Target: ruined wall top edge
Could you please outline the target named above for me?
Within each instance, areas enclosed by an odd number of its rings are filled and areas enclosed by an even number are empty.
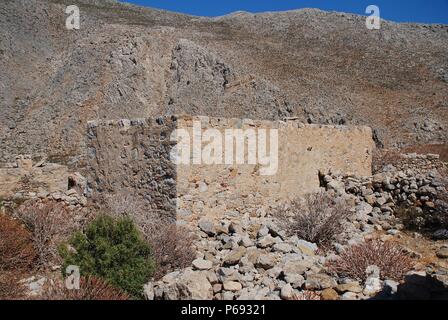
[[[234,128],[247,127],[266,127],[271,128],[294,127],[301,128],[318,129],[322,128],[327,129],[336,129],[341,131],[352,130],[357,130],[369,134],[373,133],[370,127],[366,126],[348,125],[350,126],[340,125],[306,124],[295,118],[288,118],[274,121],[266,120],[257,120],[245,118],[232,118],[182,115],[169,115],[165,116],[130,119],[100,120],[95,120],[89,121],[87,125],[88,129],[92,129],[98,127],[118,127],[124,129],[131,127],[163,126],[177,121],[179,127],[187,127],[191,125],[193,121],[199,121],[203,127],[230,127]]]

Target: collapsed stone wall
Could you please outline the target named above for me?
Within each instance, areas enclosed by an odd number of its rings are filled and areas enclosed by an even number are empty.
[[[403,171],[409,170],[421,173],[433,170],[445,170],[446,166],[442,160],[439,154],[429,153],[424,154],[410,153],[404,153],[405,150],[400,151],[396,149],[384,149],[375,151],[373,162],[373,172],[380,172]]]
[[[371,225],[379,223],[384,230],[394,229],[403,222],[394,215],[401,215],[401,219],[410,220],[406,223],[412,223],[412,227],[421,231],[431,231],[433,239],[448,239],[448,231],[445,227],[448,208],[446,197],[448,191],[447,184],[447,177],[443,175],[447,166],[439,160],[439,155],[431,154],[424,155],[410,154],[402,155],[403,160],[400,164],[384,166],[384,171],[369,177],[356,177],[333,174],[324,176],[323,180],[327,189],[333,190],[340,195],[348,194],[353,195],[360,204],[357,208],[357,218],[363,222],[369,221]],[[400,211],[407,208],[413,208],[412,214]]]
[[[28,194],[34,195],[44,193],[62,192],[67,190],[67,179],[69,175],[67,167],[62,165],[42,161],[34,163],[29,155],[22,155],[17,157],[15,162],[0,164],[0,199],[9,199],[24,196]]]
[[[78,172],[73,172],[66,166],[49,162],[44,158],[34,164],[31,155],[21,155],[16,157],[15,162],[5,163],[0,163],[0,203],[0,207],[12,209],[27,200],[48,199],[65,202],[68,206],[77,207],[84,207],[87,203],[87,199],[85,196],[85,178]]]
[[[202,216],[218,217],[224,213],[238,215],[247,213],[253,214],[287,198],[315,191],[320,188],[319,174],[330,171],[359,176],[371,176],[372,149],[374,145],[370,128],[338,126],[306,125],[292,119],[283,121],[260,121],[250,120],[184,116],[170,116],[151,119],[104,121],[91,121],[88,126],[87,156],[89,165],[88,170],[88,188],[91,198],[101,202],[107,194],[131,194],[150,211],[171,215],[177,214],[178,219],[188,221],[198,219]],[[261,175],[259,164],[176,164],[170,160],[170,156],[176,143],[170,139],[175,129],[183,129],[190,133],[193,141],[193,125],[199,121],[202,131],[212,128],[222,132],[228,129],[255,129],[278,130],[278,169],[274,175]]]

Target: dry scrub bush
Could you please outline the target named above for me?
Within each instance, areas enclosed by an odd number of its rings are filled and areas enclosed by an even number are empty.
[[[170,272],[190,266],[196,255],[196,253],[193,248],[194,236],[184,227],[176,225],[173,221],[168,218],[164,218],[154,213],[145,211],[136,199],[128,194],[123,195],[113,195],[106,197],[107,209],[107,213],[114,217],[127,216],[133,220],[137,227],[151,247],[153,256],[156,263],[156,270],[153,278],[159,279]]]
[[[4,271],[0,271],[0,300],[20,300],[25,298],[25,290],[24,286],[19,283],[19,276],[16,272]]]
[[[298,293],[294,294],[291,300],[298,300],[302,301],[315,300],[321,300],[321,297],[319,293],[312,291],[305,290]]]
[[[51,263],[55,263],[60,262],[60,258],[58,254],[58,246],[69,238],[75,231],[80,229],[82,225],[75,212],[71,211],[65,203],[49,200],[30,200],[25,202],[15,211],[14,215],[23,222],[32,233],[32,239],[35,250],[37,254],[36,267],[43,267],[47,266]]]
[[[377,239],[367,240],[359,244],[351,246],[336,259],[328,261],[327,265],[329,270],[342,277],[347,277],[358,280],[365,281],[367,277],[366,272],[367,267],[374,265],[380,269],[380,275],[381,279],[391,279],[399,281],[403,278],[405,274],[411,270],[413,266],[413,261],[407,253],[405,253],[402,247],[395,243],[390,241],[383,242]]]
[[[31,268],[36,257],[32,241],[32,234],[27,230],[17,221],[5,215],[0,214],[0,272],[7,270],[23,270]]]
[[[52,285],[46,286],[42,294],[38,298],[42,300],[129,300],[129,296],[121,290],[114,287],[99,278],[89,276],[80,278],[80,289],[67,289],[63,282],[58,282]]]
[[[174,224],[166,224],[158,226],[154,225],[153,231],[146,236],[152,248],[154,258],[156,262],[156,271],[154,276],[157,280],[170,272],[190,266],[196,255],[195,251],[193,249],[193,238],[190,232],[186,228],[178,226]]]
[[[335,198],[329,193],[323,191],[318,193],[305,195],[303,199],[297,198],[281,206],[276,208],[272,214],[276,219],[279,225],[291,235],[296,235],[300,238],[311,242],[325,245],[332,240],[343,231],[343,224],[352,214],[347,202],[341,198]]]

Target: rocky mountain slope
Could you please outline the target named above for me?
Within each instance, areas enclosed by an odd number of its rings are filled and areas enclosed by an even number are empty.
[[[53,159],[81,166],[87,120],[93,119],[145,117],[174,113],[201,115],[273,119],[295,116],[308,122],[347,124],[365,124],[374,128],[379,143],[388,146],[401,146],[425,143],[444,143],[448,136],[448,25],[399,24],[383,21],[380,30],[366,30],[364,17],[349,14],[331,13],[310,9],[276,13],[253,14],[241,12],[217,18],[203,18],[138,7],[113,1],[77,0],[81,13],[81,30],[68,31],[65,27],[65,6],[74,3],[63,0],[2,0],[0,7],[0,152],[0,162],[12,160],[17,154],[47,155]]]

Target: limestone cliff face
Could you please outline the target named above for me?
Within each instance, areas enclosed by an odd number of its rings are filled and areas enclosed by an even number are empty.
[[[84,166],[86,122],[95,119],[135,118],[169,114],[181,114],[252,118],[274,120],[288,116],[296,116],[304,122],[317,123],[369,125],[385,146],[447,141],[448,113],[448,27],[392,23],[383,21],[381,30],[372,31],[366,30],[364,18],[356,15],[331,13],[308,9],[288,12],[259,14],[239,13],[217,18],[202,18],[137,7],[112,1],[80,0],[81,30],[66,31],[64,7],[73,3],[63,0],[3,0],[0,5],[0,151],[0,162],[11,161],[19,154],[47,154],[51,159],[77,166]]]

